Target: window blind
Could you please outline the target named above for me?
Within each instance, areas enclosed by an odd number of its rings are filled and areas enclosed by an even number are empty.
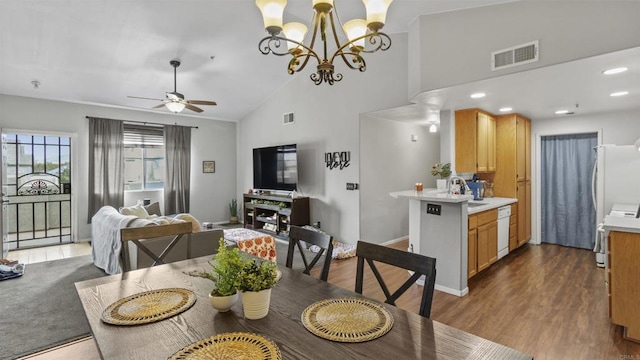
[[[128,124],[124,123],[124,129],[123,140],[125,147],[160,147],[164,145],[164,132],[163,127]]]

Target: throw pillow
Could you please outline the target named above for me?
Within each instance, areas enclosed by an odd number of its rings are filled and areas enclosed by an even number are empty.
[[[149,215],[153,215],[162,216],[162,213],[160,209],[159,202],[155,202],[151,204],[143,207],[145,208],[145,209]]]
[[[186,213],[182,213],[184,214],[179,214],[174,217],[176,219],[182,220],[184,221],[191,222],[192,226],[192,232],[200,232],[201,230],[201,226],[198,220],[190,214]]]
[[[131,215],[135,216],[139,218],[145,219],[149,217],[149,215],[145,209],[142,205],[133,205],[135,206],[123,207],[119,210],[122,215]]]

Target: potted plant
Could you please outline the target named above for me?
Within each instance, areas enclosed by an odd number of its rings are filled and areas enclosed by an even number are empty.
[[[244,315],[246,319],[259,319],[263,318],[268,314],[271,294],[271,290],[276,283],[277,269],[277,265],[273,262],[253,258],[243,260],[243,264],[236,277],[235,286],[240,292],[243,305]]]
[[[230,223],[235,224],[238,222],[238,212],[237,201],[234,197],[234,199],[232,199],[229,205],[230,213]]]
[[[220,244],[217,252],[209,263],[212,269],[208,272],[202,271],[194,271],[187,274],[208,279],[214,282],[214,287],[209,295],[211,304],[214,308],[221,312],[226,312],[237,302],[238,294],[235,283],[244,261],[243,256],[238,248],[229,249],[225,244],[223,238],[220,238]]]
[[[437,163],[432,166],[431,174],[434,176],[438,176],[440,177],[437,181],[437,188],[439,191],[446,190],[446,180],[451,174],[451,163],[440,164],[442,163]]]

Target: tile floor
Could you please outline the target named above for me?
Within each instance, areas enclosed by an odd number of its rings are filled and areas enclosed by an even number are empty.
[[[8,252],[7,259],[16,260],[20,263],[29,264],[40,262],[55,260],[86,255],[91,255],[91,246],[89,242],[76,243],[50,246],[28,249],[12,250]]]

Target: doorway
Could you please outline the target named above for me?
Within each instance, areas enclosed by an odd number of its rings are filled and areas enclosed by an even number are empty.
[[[567,134],[541,137],[540,157],[541,175],[541,242],[566,246],[588,249],[593,249],[595,240],[595,210],[591,197],[591,176],[595,162],[593,148],[598,144],[598,133],[586,133],[584,134]]]
[[[2,132],[3,165],[3,189],[8,200],[6,208],[6,221],[7,240],[8,250],[12,250],[70,243],[72,242],[71,183],[71,137],[62,135],[10,133]]]

